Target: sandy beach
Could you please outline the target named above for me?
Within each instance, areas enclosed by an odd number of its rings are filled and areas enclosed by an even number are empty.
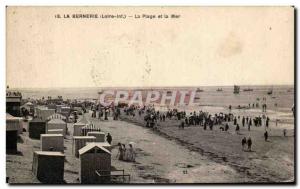
[[[236,134],[233,122],[229,122],[229,131],[225,132],[220,130],[220,125],[214,125],[213,130],[204,130],[202,126],[188,126],[183,130],[178,127],[180,123],[175,117],[157,122],[157,129],[147,128],[144,119],[145,113],[140,116],[136,111],[134,117],[126,115],[122,108],[120,120],[115,121],[111,114],[108,121],[92,118],[92,111],[84,114],[85,118],[106,133],[110,132],[113,138],[112,163],[113,169],[124,169],[126,174],[131,174],[130,183],[255,183],[294,182],[294,141],[294,117],[290,108],[293,103],[293,93],[287,91],[289,87],[278,87],[272,96],[267,96],[267,102],[268,108],[266,114],[270,119],[268,130],[269,136],[268,142],[264,140],[265,126],[257,127],[253,125],[249,132],[247,126],[243,127],[241,121],[243,116],[255,117],[263,115],[261,107],[236,108],[239,105],[244,106],[263,98],[268,88],[259,88],[253,93],[234,95],[225,87],[223,92],[217,92],[211,88],[205,88],[205,92],[199,93],[201,103],[194,106],[178,107],[179,110],[189,113],[194,111],[198,112],[201,110],[212,115],[222,112],[226,114],[231,113],[236,117],[240,116],[237,122],[240,126],[240,133]],[[35,140],[28,137],[28,132],[24,132],[20,136],[18,144],[19,154],[6,154],[6,168],[10,183],[39,183],[32,173],[33,152],[40,149],[40,140]],[[67,123],[69,133],[64,140],[66,158],[64,172],[64,183],[79,183],[79,159],[72,154],[73,123]],[[136,155],[136,162],[127,162],[118,160],[117,155],[119,142],[126,145],[133,142]],[[251,136],[253,143],[251,152],[242,149],[241,141],[243,137]],[[157,106],[155,110],[166,111],[168,107]],[[24,128],[28,130],[28,122],[23,122]],[[282,136],[285,128],[287,132],[287,137]],[[89,91],[78,94],[83,97]],[[25,90],[25,96],[35,92],[28,93]],[[72,91],[68,91],[69,94],[76,95]],[[227,109],[232,104],[232,110]],[[275,102],[279,105],[274,106]]]
[[[113,140],[112,145],[116,146],[119,142],[126,144],[133,142],[136,155],[136,162],[126,162],[118,160],[116,156],[118,152],[117,147],[112,150],[112,166],[117,169],[124,169],[126,173],[131,175],[130,183],[237,183],[286,182],[294,180],[294,134],[290,122],[286,123],[280,123],[277,127],[271,121],[269,142],[265,142],[263,136],[264,127],[252,127],[250,132],[245,128],[241,127],[241,131],[238,136],[234,131],[233,125],[228,132],[221,132],[216,126],[213,131],[208,130],[204,131],[202,127],[198,126],[193,126],[187,127],[183,130],[178,130],[178,120],[168,120],[165,122],[159,122],[158,131],[144,127],[143,117],[135,116],[136,117],[122,115],[120,121],[114,121],[110,116],[108,122],[91,117],[91,113],[86,113],[85,117],[104,132],[109,133],[113,136]],[[7,155],[6,166],[9,183],[40,183],[34,177],[31,171],[33,151],[39,150],[40,141],[30,139],[25,131],[21,136],[21,142],[18,143],[19,155]],[[72,154],[72,128],[73,124],[68,123],[69,134],[64,141],[66,159],[65,164],[65,168],[64,179],[66,183],[79,183],[79,159]],[[241,138],[250,134],[253,139],[253,152],[243,151],[241,145]],[[287,137],[282,137],[282,128],[289,128]]]
[[[100,121],[97,119],[90,119],[94,124],[105,132],[110,132],[113,137],[113,146],[120,142],[125,143],[133,142],[136,152],[136,163],[131,163],[117,160],[117,148],[112,150],[112,166],[118,169],[124,169],[127,173],[131,175],[131,183],[192,183],[199,182],[199,177],[201,182],[206,183],[217,182],[221,183],[226,182],[241,182],[245,180],[234,169],[211,160],[207,157],[196,152],[194,152],[177,143],[177,142],[158,135],[150,130],[124,121]],[[21,137],[24,142],[19,144],[20,156],[12,155],[7,155],[7,176],[10,178],[9,183],[40,183],[33,175],[31,171],[33,151],[38,150],[40,141],[29,139],[27,133],[23,133]],[[74,157],[72,153],[72,140],[68,136],[64,141],[66,158],[64,179],[66,183],[79,183],[78,179],[79,159]],[[68,124],[70,132],[73,125]],[[182,173],[187,170],[186,174]],[[87,114],[86,117],[91,116]]]

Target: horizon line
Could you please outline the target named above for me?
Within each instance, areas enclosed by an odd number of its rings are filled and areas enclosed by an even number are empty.
[[[87,86],[89,87],[84,86],[74,87],[9,87],[8,89],[72,89],[85,88],[89,88],[93,89],[102,88],[184,88],[209,87],[233,87],[234,85],[192,85],[188,86],[105,86],[99,87]],[[240,86],[253,86],[251,87],[260,86],[271,86],[269,87],[276,86],[295,86],[295,84],[244,84],[242,85],[234,84]],[[7,90],[7,88],[5,89]]]

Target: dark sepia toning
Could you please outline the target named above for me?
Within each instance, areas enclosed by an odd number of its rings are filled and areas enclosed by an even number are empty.
[[[194,183],[203,184],[232,183],[295,183],[295,113],[294,100],[295,96],[294,77],[294,6],[234,7],[61,7],[7,6],[6,11],[6,61],[6,181],[10,184],[130,184]]]

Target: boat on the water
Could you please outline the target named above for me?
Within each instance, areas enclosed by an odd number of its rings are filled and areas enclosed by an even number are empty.
[[[234,85],[234,89],[233,93],[235,94],[239,94],[240,91],[240,87],[236,85]]]
[[[99,91],[98,94],[99,95],[103,94],[103,91]]]
[[[250,88],[247,88],[242,90],[245,92],[252,92],[254,90]]]
[[[197,88],[196,92],[203,92],[205,91],[199,88]]]
[[[223,91],[222,88],[218,88],[216,91],[218,92],[222,92]]]
[[[272,95],[273,93],[273,89],[270,89],[267,93],[268,95]]]

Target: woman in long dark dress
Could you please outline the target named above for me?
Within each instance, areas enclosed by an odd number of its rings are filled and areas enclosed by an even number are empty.
[[[245,136],[242,140],[242,148],[244,151],[245,148],[245,144],[246,146],[247,140]]]
[[[122,150],[123,160],[126,161],[127,161],[127,153],[129,152],[127,152],[125,144],[122,144]]]
[[[249,135],[247,142],[249,152],[250,150],[251,152],[252,141],[251,137]]]

